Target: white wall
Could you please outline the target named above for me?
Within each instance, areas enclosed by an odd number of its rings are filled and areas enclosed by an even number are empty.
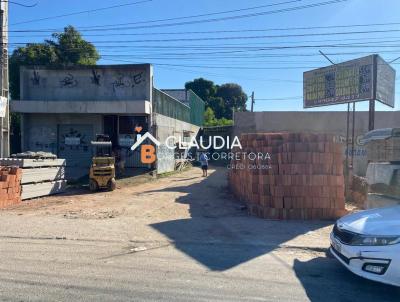
[[[166,139],[170,136],[174,136],[178,138],[183,136],[183,131],[189,131],[192,137],[197,135],[200,129],[198,126],[178,120],[165,116],[160,114],[154,113],[153,117],[154,119],[154,123],[156,126],[155,134],[157,139],[162,143],[162,146],[158,148],[157,153],[157,173],[161,174],[162,173],[174,171],[175,165],[174,151],[167,148],[164,144]]]

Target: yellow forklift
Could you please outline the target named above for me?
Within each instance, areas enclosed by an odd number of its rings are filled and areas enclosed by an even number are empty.
[[[92,160],[89,177],[89,187],[92,192],[98,191],[100,189],[107,189],[111,191],[115,190],[116,186],[115,175],[115,158],[112,154],[112,143],[108,135],[101,134],[96,136],[96,141],[91,141],[93,155]]]

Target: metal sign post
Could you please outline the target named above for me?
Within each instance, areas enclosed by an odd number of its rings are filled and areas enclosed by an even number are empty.
[[[348,183],[350,179],[350,173],[354,166],[356,102],[361,101],[369,101],[369,123],[368,127],[369,131],[374,129],[375,125],[375,101],[377,100],[390,107],[394,108],[395,98],[395,82],[396,74],[395,70],[378,55],[376,54],[345,62],[336,64],[326,55],[320,51],[320,53],[333,65],[305,72],[303,75],[303,108],[309,108],[321,106],[326,106],[338,104],[347,104],[346,152],[345,171]],[[350,141],[350,103],[353,103],[352,115],[351,144]]]
[[[374,130],[375,124],[375,100],[370,100],[369,103],[369,125],[368,130],[370,131]]]

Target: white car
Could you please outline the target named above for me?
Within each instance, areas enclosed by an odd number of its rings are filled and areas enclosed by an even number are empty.
[[[394,206],[363,211],[343,217],[337,221],[330,236],[331,244],[330,251],[344,266],[352,272],[362,277],[372,280],[396,286],[400,286],[400,206]]]

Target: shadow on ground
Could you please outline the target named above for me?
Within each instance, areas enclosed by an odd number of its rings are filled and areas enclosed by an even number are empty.
[[[219,168],[207,178],[199,178],[199,182],[185,186],[169,187],[161,190],[149,191],[143,193],[164,192],[162,193],[175,192],[183,193],[186,195],[176,198],[176,202],[189,205],[191,219],[182,219],[152,224],[151,226],[171,239],[177,248],[211,270],[218,271],[223,271],[270,252],[277,248],[282,244],[298,236],[325,226],[330,223],[317,222],[313,223],[268,221],[251,217],[247,217],[247,213],[242,204],[234,201],[227,190],[225,181],[226,177],[225,169]],[[179,185],[181,181],[193,179],[193,177],[178,180]],[[284,223],[285,229],[281,228]]]
[[[352,273],[342,266],[330,256],[328,257],[320,257],[307,261],[303,262],[296,259],[293,266],[296,275],[302,284],[310,301],[314,301],[335,302],[339,301],[343,302],[366,301],[400,301],[400,289],[395,287],[374,282],[364,279]]]
[[[333,222],[269,221],[252,217],[247,217],[247,213],[241,209],[242,205],[230,196],[223,180],[227,178],[224,169],[217,168],[215,172],[205,179],[199,178],[199,182],[186,186],[171,187],[153,192],[179,192],[187,194],[176,199],[177,203],[189,204],[191,218],[158,223],[150,225],[171,239],[176,247],[181,251],[209,269],[215,271],[224,271],[273,251],[297,236],[307,234],[331,224]],[[330,256],[313,258],[312,260],[303,262],[296,259],[293,265],[293,270],[304,288],[310,301],[336,302],[373,301],[400,301],[400,290],[394,287],[365,280],[349,272],[337,261]],[[193,179],[193,177],[180,179],[178,183],[185,180]]]

